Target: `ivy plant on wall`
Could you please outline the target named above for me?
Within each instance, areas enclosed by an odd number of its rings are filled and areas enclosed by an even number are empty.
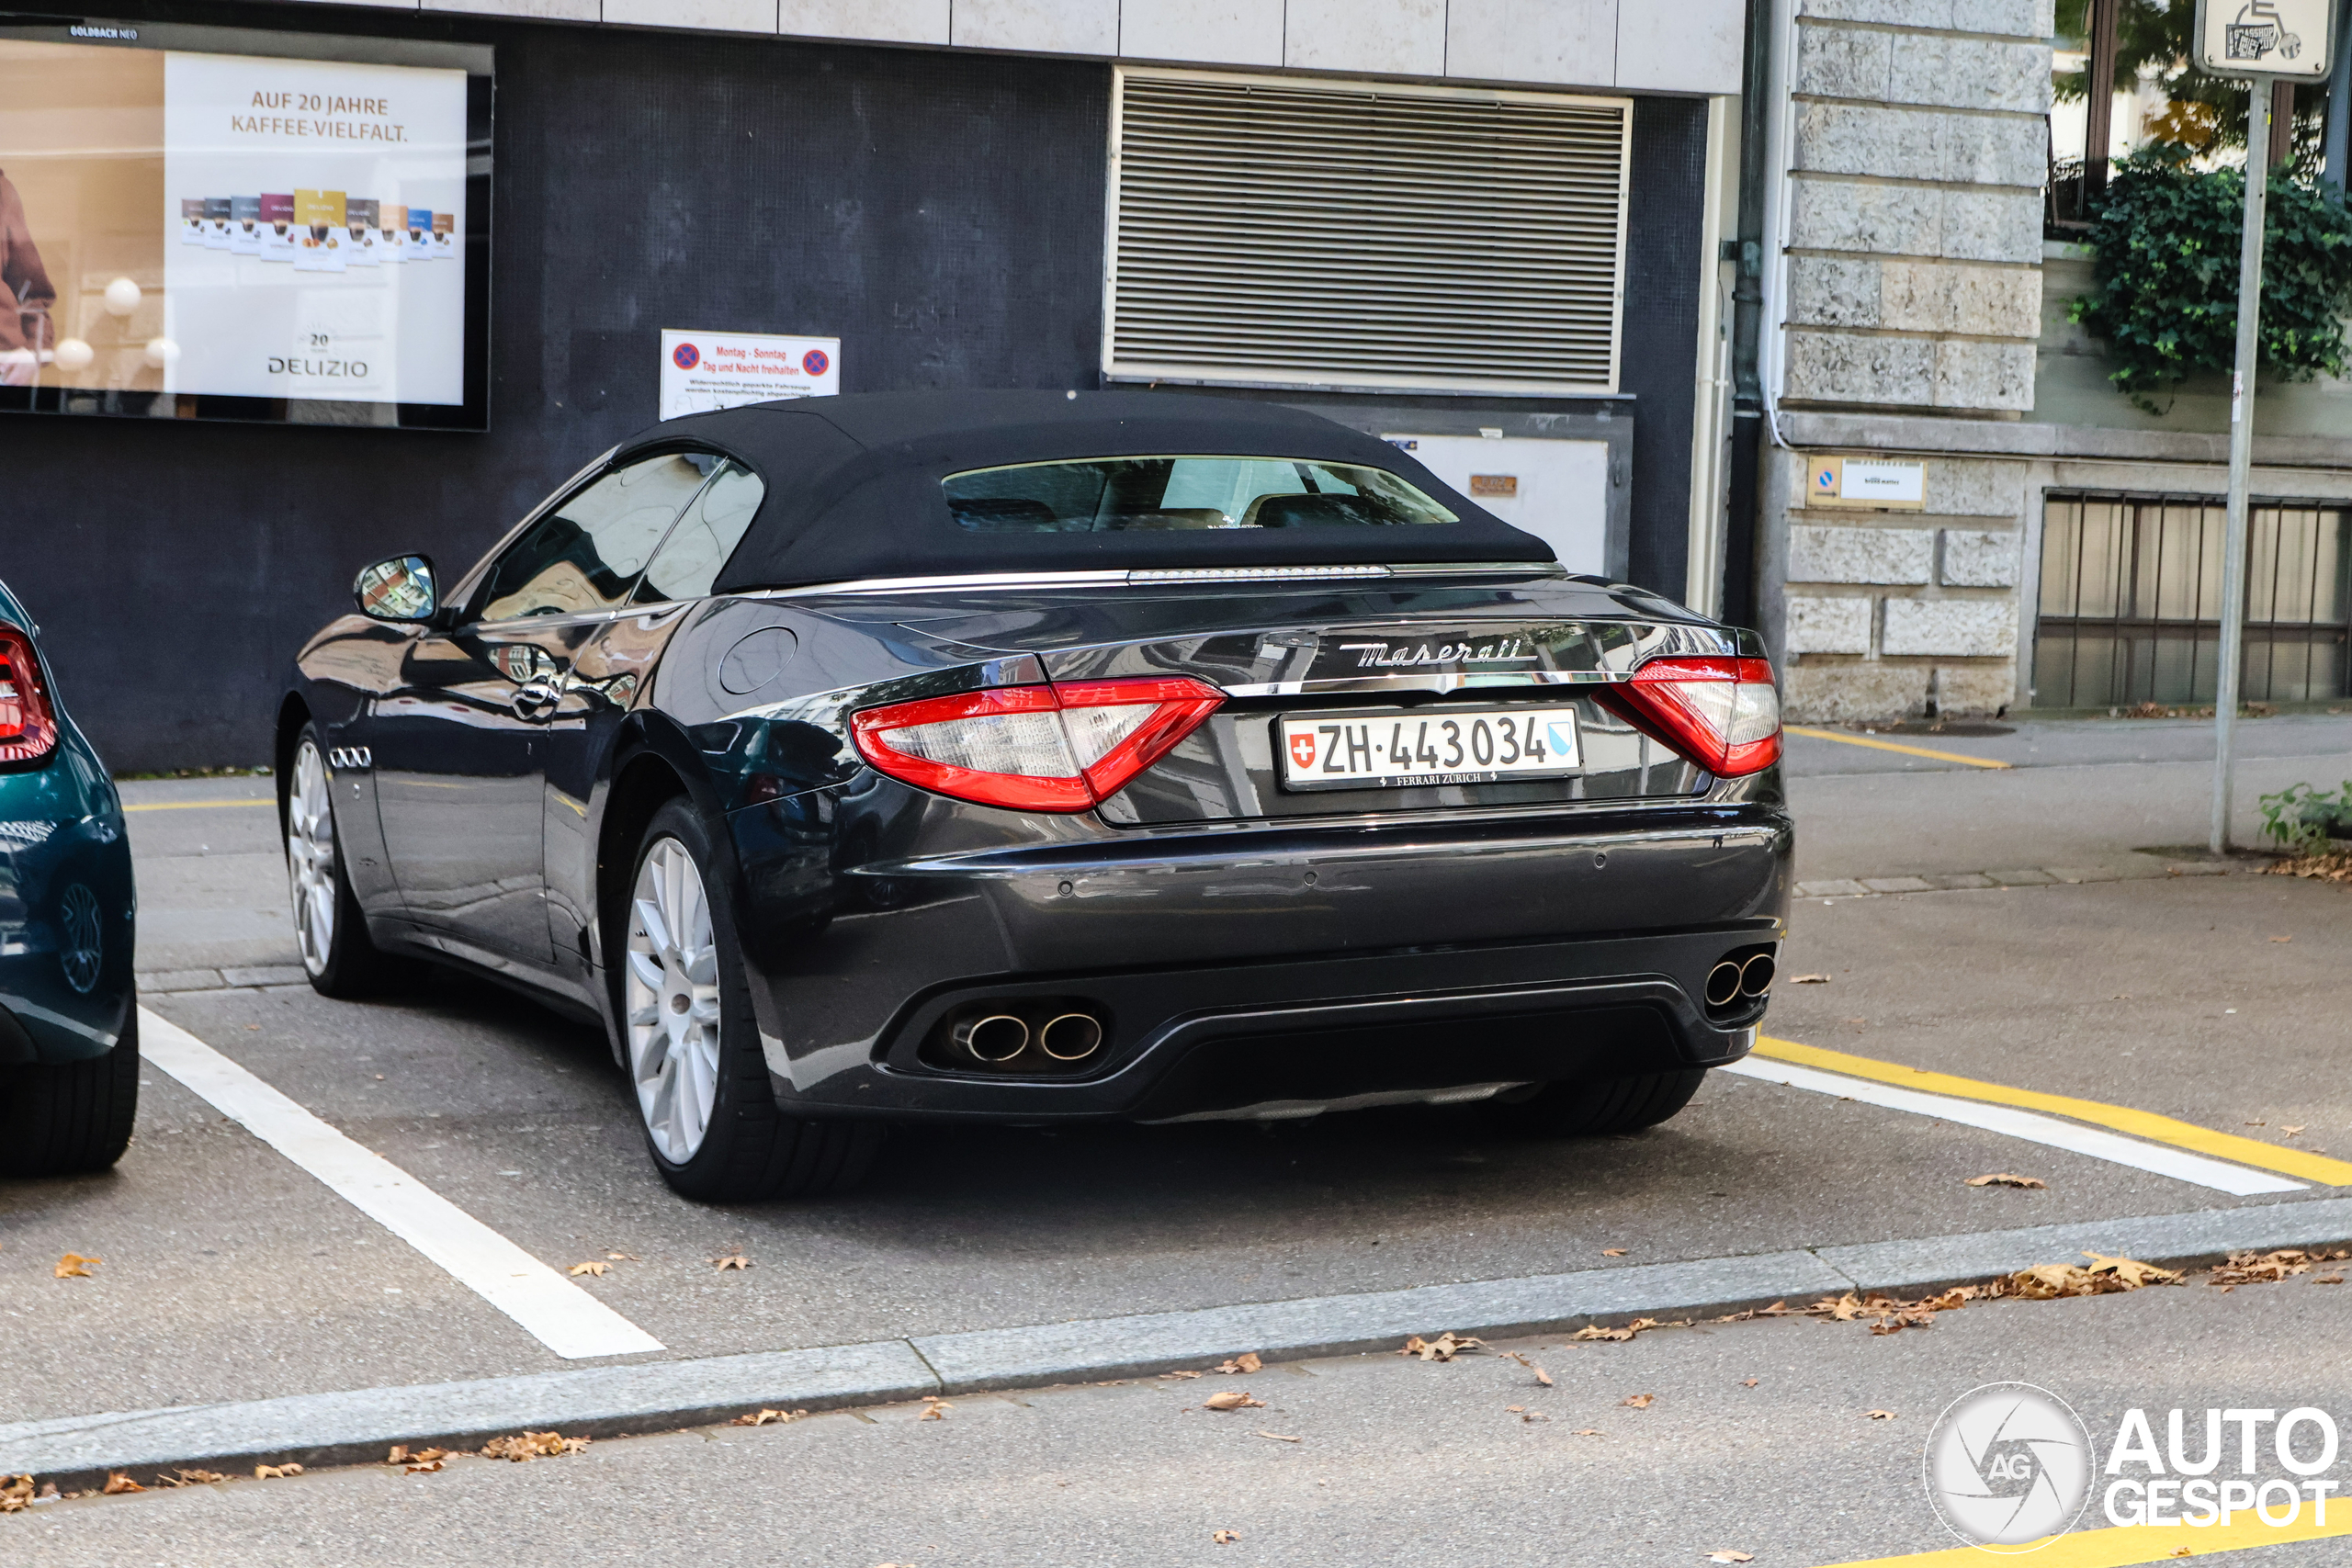
[[[2071,304],[2071,318],[2105,343],[2111,366],[2109,379],[2139,407],[2162,414],[2153,396],[2199,371],[2233,368],[2244,181],[2241,170],[2196,171],[2184,149],[2158,144],[2120,162],[2087,239],[2095,254],[2095,288]],[[2338,194],[2297,184],[2283,170],[2271,179],[2267,197],[2258,357],[2264,367],[2290,379],[2345,375],[2351,367],[2342,320],[2352,305],[2352,215]]]

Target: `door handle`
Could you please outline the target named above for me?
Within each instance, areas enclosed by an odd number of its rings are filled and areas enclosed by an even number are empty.
[[[551,716],[560,701],[563,690],[560,678],[534,678],[515,689],[513,699],[513,707],[517,716],[526,721],[538,722]]]

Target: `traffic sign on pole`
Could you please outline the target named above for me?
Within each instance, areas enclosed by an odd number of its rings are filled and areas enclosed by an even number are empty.
[[[2330,72],[2337,0],[2199,0],[2195,27],[2195,64],[2208,74],[2229,77],[2280,77],[2301,80],[2324,80]]]
[[[2216,750],[2210,847],[2217,856],[2230,851],[2234,726],[2242,680],[2249,526],[2248,507],[2273,84],[2277,80],[2324,80],[2330,72],[2338,0],[2198,0],[2194,54],[2199,68],[2212,75],[2247,79],[2249,102],[2235,360],[2232,385],[2230,456],[2216,696]]]

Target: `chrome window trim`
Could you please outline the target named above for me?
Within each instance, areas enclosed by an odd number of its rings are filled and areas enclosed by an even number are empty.
[[[1222,689],[1229,697],[1266,697],[1353,692],[1375,693],[1408,691],[1448,692],[1524,686],[1586,686],[1629,682],[1632,673],[1608,671],[1535,671],[1464,673],[1427,672],[1406,674],[1286,681],[1225,685]]]
[[[852,580],[839,582],[718,593],[713,597],[767,600],[936,591],[1015,591],[1043,587],[1095,586],[1181,586],[1256,582],[1316,582],[1474,575],[1566,579],[1573,575],[1556,563],[1471,562],[1428,565],[1392,565],[1098,570],[957,574]]]

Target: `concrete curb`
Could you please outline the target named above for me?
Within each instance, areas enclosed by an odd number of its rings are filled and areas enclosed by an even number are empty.
[[[896,1402],[929,1395],[1147,1374],[1253,1350],[1272,1360],[1389,1348],[1408,1335],[1449,1329],[1494,1337],[1568,1330],[1588,1323],[1719,1313],[1850,1290],[1918,1290],[1978,1280],[2096,1249],[2177,1266],[2216,1259],[2230,1252],[2352,1242],[2352,1198],[2324,1199],[1629,1267],[870,1342],[206,1405],[73,1416],[0,1426],[0,1474],[33,1473],[72,1489],[117,1470],[295,1461],[320,1464],[379,1461],[392,1443],[474,1447],[486,1438],[531,1427],[605,1437],[692,1426],[763,1407],[810,1410]]]
[[[2251,874],[2256,868],[2250,863],[2242,868],[2228,864],[2150,859],[2145,862],[2102,867],[2033,867],[1958,874],[1924,874],[1917,875],[1826,879],[1797,883],[1793,891],[1798,897],[1856,897],[2005,887],[2028,887]]]

